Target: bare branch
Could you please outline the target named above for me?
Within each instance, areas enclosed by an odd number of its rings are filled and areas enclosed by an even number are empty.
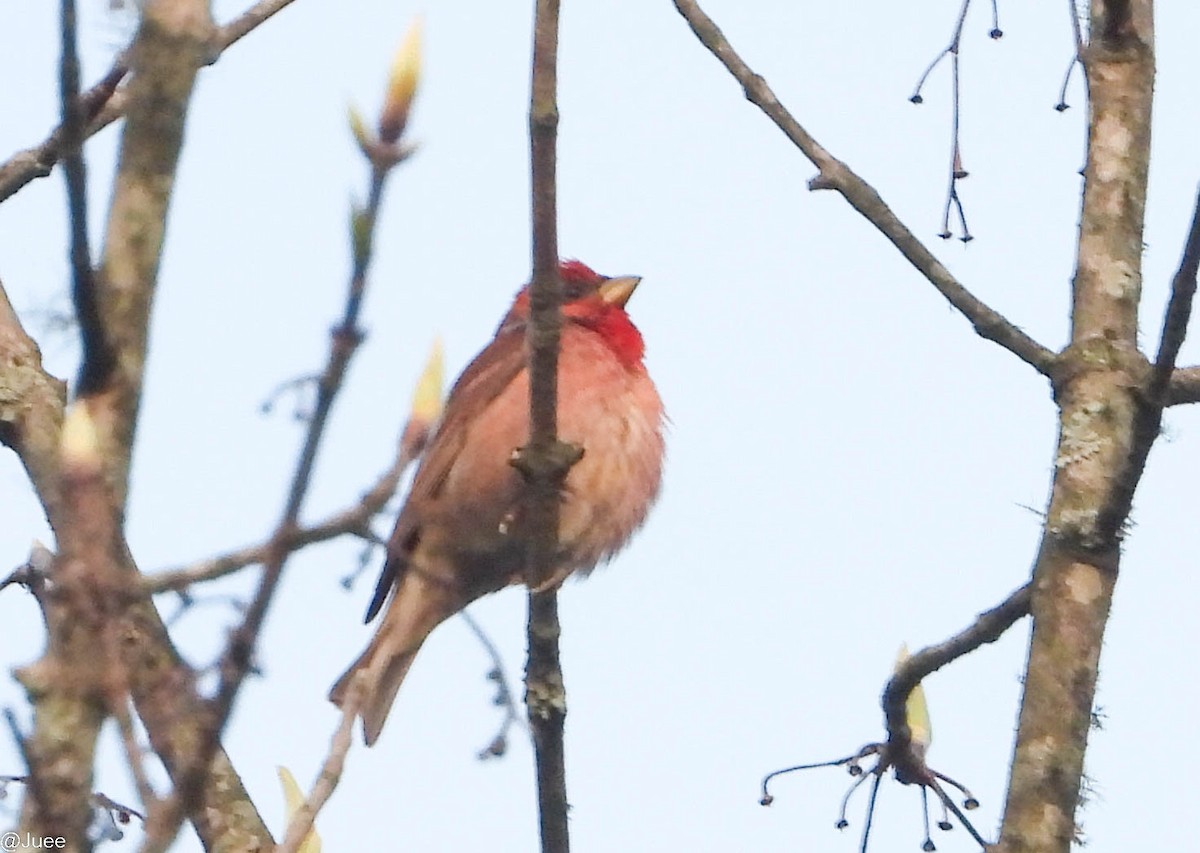
[[[1059,112],[1063,112],[1070,108],[1066,100],[1067,92],[1072,73],[1077,65],[1081,64],[1084,45],[1076,0],[1068,0],[1069,10],[1074,40],[1075,49],[1070,62],[1064,76],[1055,110]]]
[[[973,239],[966,221],[964,208],[958,190],[958,183],[970,175],[963,165],[960,128],[961,113],[960,63],[959,58],[962,34],[971,0],[963,0],[948,46],[941,51],[923,72],[909,100],[914,104],[920,104],[924,101],[921,91],[930,74],[945,57],[950,56],[952,75],[951,110],[951,151],[948,189],[943,211],[942,229],[938,236],[944,240],[953,236],[950,226],[951,209],[956,212],[959,225],[960,238],[965,244]],[[1000,39],[1004,33],[999,29],[998,9],[994,0],[992,4],[992,28],[989,34],[992,39]]]
[[[898,218],[873,188],[816,142],[780,102],[765,80],[746,65],[716,25],[693,0],[672,0],[702,43],[729,71],[742,86],[748,100],[760,108],[818,169],[820,173],[809,183],[810,189],[834,189],[888,239],[904,256],[951,304],[971,322],[977,334],[1000,345],[1044,375],[1049,375],[1055,363],[1055,354],[1031,338],[1008,320],[967,291]]]
[[[332,331],[328,357],[317,384],[317,397],[286,499],[282,517],[266,547],[262,577],[240,625],[232,633],[220,663],[220,680],[209,713],[164,810],[163,825],[171,829],[162,837],[172,839],[185,813],[194,810],[211,758],[219,751],[219,738],[229,718],[235,698],[250,669],[258,639],[290,553],[288,544],[297,534],[299,517],[328,419],[351,360],[363,338],[358,322],[367,281],[374,231],[386,181],[394,166],[404,161],[411,150],[399,141],[399,132],[393,140],[380,140],[367,155],[370,166],[370,190],[366,207],[352,212],[353,269],[348,281],[343,318]],[[406,428],[400,455],[410,461],[420,449]]]
[[[561,488],[570,466],[581,457],[579,449],[559,442],[557,434],[557,372],[561,326],[561,283],[558,278],[556,178],[558,107],[557,100],[558,0],[536,0],[529,117],[531,177],[532,245],[531,317],[527,335],[530,378],[530,440],[515,460],[528,485],[528,560],[525,579],[529,586],[527,636],[526,700],[535,754],[542,853],[567,853],[569,846],[563,731],[567,701],[558,650],[560,630],[555,589],[540,590],[551,576],[557,545]]]
[[[1144,473],[1151,449],[1161,433],[1163,412],[1170,398],[1176,360],[1186,335],[1197,284],[1197,272],[1200,267],[1200,193],[1199,191],[1180,265],[1172,281],[1172,289],[1166,310],[1157,357],[1138,403],[1133,425],[1133,437],[1127,460],[1115,480],[1111,495],[1100,513],[1098,526],[1103,535],[1118,535],[1132,507],[1134,495]]]
[[[61,0],[61,43],[60,81],[62,148],[68,207],[73,295],[81,333],[84,354],[76,394],[85,395],[102,383],[112,366],[112,353],[107,343],[99,313],[88,234],[86,165],[83,157],[82,146],[85,117],[79,95],[79,62],[76,47],[76,13],[74,0]]]
[[[1031,586],[1027,584],[1014,592],[1001,604],[979,615],[975,622],[963,631],[941,643],[925,648],[898,664],[883,693],[882,702],[888,734],[888,753],[899,768],[905,756],[914,755],[906,711],[907,697],[923,679],[940,668],[986,644],[995,642],[1019,619],[1029,614]],[[897,772],[905,773],[903,767]]]
[[[34,180],[49,175],[64,152],[64,128],[61,124],[42,143],[19,152],[0,165],[0,203]],[[81,111],[88,121],[82,138],[89,138],[124,115],[130,102],[126,91],[117,91],[117,87],[128,71],[127,57],[122,53],[104,78],[82,96]],[[224,51],[295,0],[261,0],[244,13],[217,30],[205,61],[208,65],[216,61]]]
[[[0,443],[14,451],[22,463],[52,526],[56,526],[61,513],[58,444],[66,397],[66,383],[43,370],[40,348],[26,332],[0,283]]]
[[[145,6],[143,24],[127,56],[138,76],[120,95],[130,112],[109,225],[104,268],[96,281],[98,317],[104,339],[119,355],[121,370],[93,371],[110,382],[85,398],[100,435],[102,451],[113,475],[113,512],[121,513],[141,380],[149,310],[186,103],[197,68],[209,58],[211,33],[203,2],[160,2]],[[149,598],[136,594],[119,620],[121,654],[133,698],[152,742],[171,775],[178,773],[180,752],[195,742],[194,729],[198,702],[191,673],[175,651]],[[21,394],[12,420],[18,429],[4,429],[4,439],[18,451],[60,540],[69,524],[58,485],[58,443],[63,403],[35,380],[41,364],[5,302],[0,311],[0,345],[22,354]],[[208,846],[259,847],[272,841],[227,759],[220,753],[210,767],[205,803],[211,808],[197,815],[196,828]],[[125,72],[123,56],[101,86],[82,96],[88,116],[106,101]],[[138,571],[118,529],[114,535],[113,555],[122,573],[133,579]]]
[[[204,0],[177,2],[154,0],[144,7],[141,26],[130,50],[133,77],[127,89],[129,108],[106,229],[104,252],[95,292],[96,316],[80,315],[85,341],[90,334],[104,343],[84,353],[84,357],[104,357],[104,363],[83,363],[80,376],[91,378],[84,392],[93,399],[93,414],[100,425],[102,446],[109,461],[116,505],[123,509],[141,394],[149,323],[186,115],[196,74],[207,59],[213,31]]]
[[[1146,191],[1149,164],[1154,72],[1152,0],[1090,3],[1090,42],[1082,52],[1089,93],[1089,136],[1072,303],[1071,344],[1060,356],[1053,387],[1060,410],[1060,430],[1051,495],[1033,582],[1030,606],[1034,621],[1003,825],[995,853],[1032,850],[1067,853],[1072,845],[1102,645],[1121,559],[1120,536],[1138,477],[1148,404],[1144,397],[1152,371],[1137,345]]]
[[[10,197],[34,179],[48,176],[62,155],[67,128],[61,124],[42,143],[13,155],[0,166],[0,203]],[[101,118],[102,111],[117,96],[117,87],[128,72],[127,56],[122,54],[102,79],[80,97],[79,112],[85,117],[86,125],[80,138],[88,138],[124,113],[124,99],[121,108],[106,120]]]
[[[1175,372],[1176,361],[1186,335],[1197,285],[1197,275],[1200,268],[1200,192],[1198,192],[1192,220],[1180,265],[1172,281],[1172,291],[1167,308],[1158,352],[1153,369],[1149,392],[1150,399],[1161,405]]]
[[[382,510],[395,491],[405,469],[420,452],[419,446],[414,450],[411,444],[402,442],[392,465],[360,499],[358,503],[339,512],[312,526],[294,528],[279,544],[291,553],[309,545],[329,540],[345,534],[366,534],[371,519]],[[142,581],[143,590],[153,594],[182,590],[196,583],[224,577],[247,566],[263,563],[269,558],[272,542],[268,541],[239,549],[183,567],[158,572],[145,576]]]
[[[496,734],[485,748],[479,752],[478,757],[482,760],[503,756],[507,750],[507,733],[514,724],[527,725],[520,715],[519,707],[509,686],[503,659],[499,651],[486,632],[469,611],[464,609],[459,614],[485,650],[492,662],[492,668],[488,674],[488,679],[495,682],[497,691],[495,704],[504,709],[504,717]]]
[[[917,104],[923,103],[922,90],[929,77],[942,60],[949,56],[956,58],[958,53],[966,17],[972,0],[962,0],[953,30],[949,44],[935,56],[920,76],[912,94],[909,99],[912,103]],[[955,99],[955,116],[957,120],[957,99]]]
[[[137,602],[124,616],[120,627],[129,644],[124,656],[137,711],[148,732],[152,746],[176,786],[189,765],[190,758],[208,720],[209,706],[197,694],[194,673],[179,657],[153,604],[148,599]],[[255,850],[268,848],[274,842],[228,757],[218,750],[208,769],[203,792],[203,807],[192,814],[193,825],[207,849]],[[159,849],[166,850],[176,829],[163,827],[164,808],[154,808],[149,814],[145,844],[152,849],[160,841]],[[135,571],[131,563],[127,570]]]
[[[112,618],[121,608],[114,544],[120,522],[112,507],[95,424],[85,404],[78,402],[61,430],[61,448],[48,449],[59,464],[55,494],[61,498],[62,524],[55,528],[61,554],[51,564],[49,592],[39,598],[48,634],[47,648],[41,659],[17,672],[34,712],[34,728],[22,747],[34,786],[22,805],[20,827],[26,835],[47,838],[60,835],[71,849],[84,849],[91,820],[92,778],[96,744],[106,713],[105,681],[118,663],[110,636],[115,627]],[[79,78],[74,0],[60,0],[61,52],[59,70],[74,292],[85,301],[94,297],[90,251],[88,247],[86,172],[80,149],[83,120],[78,96]]]
[[[295,0],[262,0],[236,18],[219,28],[216,41],[220,53],[234,44],[259,26],[291,4]]]
[[[41,779],[33,773],[34,762],[30,753],[27,740],[21,729],[14,710],[10,707],[5,707],[3,713],[11,736],[24,763],[29,771],[29,775],[17,776],[6,775],[1,777],[4,783],[15,782],[20,782],[26,785],[28,792],[27,799],[32,800],[36,811],[41,812],[45,810],[45,804],[48,799],[46,793],[43,789]]]
[[[92,772],[97,738],[106,714],[106,682],[113,665],[111,635],[117,627],[113,617],[122,609],[121,578],[114,561],[117,524],[93,421],[84,403],[75,403],[62,430],[61,470],[64,523],[58,533],[60,551],[51,568],[52,583],[42,601],[48,636],[44,657],[16,673],[34,709],[34,727],[24,743],[30,775],[41,795],[24,798],[20,831],[35,837],[65,836],[69,849],[84,849],[91,816]]]
[[[331,740],[331,745],[316,781],[305,802],[290,819],[283,840],[276,849],[276,853],[295,853],[311,831],[316,817],[336,789],[344,770],[345,760],[353,741],[353,726],[363,699],[363,674],[360,670],[351,681],[341,708],[342,714],[337,728]]]
[[[1167,390],[1166,405],[1170,406],[1200,402],[1200,367],[1177,368],[1173,373]]]
[[[127,763],[142,805],[147,813],[151,813],[158,807],[159,799],[149,780],[145,765],[145,752],[137,737],[126,689],[124,694],[110,700],[110,710],[117,722]]]

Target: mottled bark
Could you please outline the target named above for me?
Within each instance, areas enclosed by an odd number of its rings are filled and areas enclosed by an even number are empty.
[[[1137,348],[1143,226],[1149,155],[1154,56],[1151,0],[1094,1],[1091,10],[1090,40],[1083,53],[1090,99],[1089,139],[1073,296],[1071,343],[1061,356],[1053,379],[1061,418],[1054,479],[1042,543],[1035,566],[1031,607],[1034,623],[1008,795],[998,850],[1007,853],[1067,853],[1076,835],[1076,815],[1103,637],[1119,566],[1121,529],[1127,510],[1111,513],[1123,490],[1142,473],[1128,468],[1136,456],[1137,424],[1145,406],[1151,369]]]
[[[211,61],[215,32],[204,0],[162,1],[145,5],[142,24],[128,57],[133,78],[122,99],[128,110],[102,262],[92,293],[75,294],[80,322],[92,344],[80,372],[78,404],[86,410],[97,440],[107,512],[91,514],[104,523],[79,539],[80,521],[71,479],[59,483],[59,436],[62,417],[62,387],[40,372],[35,348],[14,321],[2,323],[5,362],[0,381],[0,413],[6,421],[0,436],[20,454],[58,539],[60,555],[56,571],[91,576],[108,565],[130,589],[116,598],[120,612],[108,612],[110,627],[103,644],[84,644],[80,631],[91,623],[78,596],[46,609],[51,644],[45,657],[22,673],[35,709],[35,726],[28,743],[35,760],[41,744],[75,744],[71,756],[62,751],[55,772],[72,783],[77,798],[92,774],[90,750],[81,744],[104,718],[104,700],[116,701],[114,683],[131,694],[156,750],[170,771],[193,744],[204,709],[193,688],[190,669],[180,660],[150,599],[132,581],[138,570],[123,540],[122,525],[154,291],[189,98],[199,69]],[[217,755],[207,779],[203,806],[193,817],[208,850],[254,850],[271,846],[272,840],[226,757]],[[70,815],[47,820],[37,817],[40,834],[75,836],[79,809]],[[80,681],[71,673],[103,651],[102,685]],[[105,561],[79,552],[102,542]],[[0,319],[12,314],[4,301]],[[39,778],[30,793],[43,786]]]

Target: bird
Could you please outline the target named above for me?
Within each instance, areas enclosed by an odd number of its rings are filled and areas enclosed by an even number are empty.
[[[520,533],[526,498],[525,480],[510,462],[514,450],[528,443],[530,399],[526,333],[530,315],[530,285],[521,288],[492,338],[456,380],[418,467],[386,548],[386,559],[364,621],[384,615],[368,646],[330,690],[329,699],[343,708],[353,680],[361,673],[359,714],[367,746],[376,743],[401,685],[421,645],[437,626],[479,598],[525,580],[527,543]],[[549,579],[539,589],[555,589],[571,574],[583,576],[618,552],[643,524],[660,491],[665,450],[663,402],[644,364],[645,341],[625,310],[641,279],[635,276],[605,277],[575,259],[557,265],[563,295],[558,374],[557,422],[559,439],[582,448],[582,458],[568,471],[562,488],[557,546]]]

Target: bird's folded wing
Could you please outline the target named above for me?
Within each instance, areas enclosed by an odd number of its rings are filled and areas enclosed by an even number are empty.
[[[512,382],[526,365],[525,324],[505,324],[487,347],[481,351],[462,373],[449,394],[442,419],[415,474],[414,479],[387,546],[387,557],[364,621],[369,622],[378,614],[407,567],[409,558],[419,541],[423,509],[435,504],[450,471],[458,458],[471,424]]]

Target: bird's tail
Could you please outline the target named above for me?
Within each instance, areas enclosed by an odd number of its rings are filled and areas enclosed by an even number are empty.
[[[446,585],[425,577],[419,572],[411,569],[403,575],[392,599],[387,606],[381,623],[367,648],[334,685],[328,697],[337,707],[343,707],[350,697],[351,687],[362,692],[359,713],[362,719],[365,742],[369,747],[376,742],[399,689],[420,647],[435,627],[461,608],[461,603]]]

